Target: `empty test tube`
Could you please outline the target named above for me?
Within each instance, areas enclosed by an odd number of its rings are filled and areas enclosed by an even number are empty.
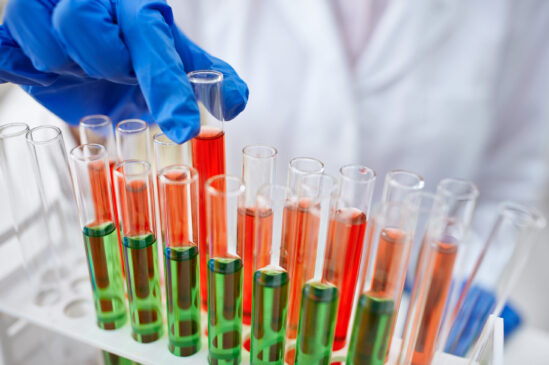
[[[135,160],[145,161],[149,163],[152,163],[150,148],[151,141],[150,138],[149,126],[145,121],[138,119],[126,119],[118,123],[116,127],[116,145],[118,157],[118,161]]]
[[[103,329],[111,330],[119,328],[125,324],[127,318],[126,313],[124,283],[121,256],[118,240],[118,236],[111,196],[111,187],[110,170],[107,153],[103,146],[95,144],[88,144],[75,147],[71,152],[71,158],[73,166],[76,196],[79,209],[80,222],[84,238],[85,248],[90,276],[98,326]]]
[[[136,341],[145,343],[154,341],[161,337],[163,332],[163,321],[161,307],[161,298],[159,276],[157,242],[155,234],[155,218],[153,184],[151,165],[146,161],[128,160],[117,164],[114,171],[116,187],[119,218],[123,231],[124,259],[132,332],[132,336]]]

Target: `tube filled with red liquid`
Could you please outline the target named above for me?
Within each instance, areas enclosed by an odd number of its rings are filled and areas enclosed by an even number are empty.
[[[367,222],[376,176],[374,171],[366,166],[358,165],[345,165],[339,171],[339,195],[332,202],[326,250],[326,255],[323,275],[325,279],[339,288],[340,294],[333,350],[339,350],[345,346],[349,323],[353,306],[364,244]]]
[[[205,184],[208,179],[217,175],[225,174],[225,136],[223,122],[220,93],[224,75],[216,71],[205,70],[188,73],[188,77],[194,92],[200,111],[201,127],[198,135],[191,140],[192,156],[193,167],[198,171],[199,180],[198,184],[199,188],[199,251],[204,253],[208,252],[209,243],[206,227],[206,205]],[[200,255],[200,291],[203,311],[207,309],[207,255]]]
[[[471,182],[454,179],[445,179],[438,184],[437,195],[447,204],[448,212],[442,219],[431,222],[423,239],[415,271],[414,285],[410,299],[410,306],[404,332],[399,364],[431,364],[436,351],[436,345],[440,334],[445,312],[452,313],[451,298],[451,286],[456,269],[460,264],[457,256],[463,252],[463,243],[471,221],[472,215],[478,194],[478,190]],[[458,291],[460,285],[454,285]]]
[[[276,148],[270,146],[260,145],[251,145],[245,147],[242,151],[242,179],[246,188],[246,192],[245,209],[240,210],[238,213],[239,224],[245,228],[245,234],[241,237],[243,240],[242,244],[244,257],[243,258],[244,271],[243,280],[243,324],[251,324],[252,298],[253,266],[255,235],[256,196],[259,188],[266,184],[272,184],[274,180],[275,167],[277,152]]]

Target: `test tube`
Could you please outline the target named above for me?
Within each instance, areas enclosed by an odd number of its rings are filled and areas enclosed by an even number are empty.
[[[163,168],[159,174],[159,195],[161,203],[162,228],[164,247],[164,260],[169,341],[169,351],[178,356],[189,356],[199,351],[200,347],[200,327],[199,278],[198,218],[197,214],[198,196],[198,172],[193,168],[187,165],[177,164]]]
[[[62,267],[73,280],[71,284],[73,289],[77,292],[81,290],[81,286],[85,285],[85,289],[89,290],[85,271],[81,272],[79,268],[84,266],[85,258],[80,245],[82,238],[78,216],[78,210],[76,204],[68,158],[61,130],[54,126],[45,126],[33,127],[26,135],[27,146],[31,152],[36,178],[38,182],[41,199],[47,212],[46,219],[57,256],[61,261]]]
[[[382,196],[382,202],[404,202],[406,198],[409,194],[423,190],[424,186],[424,179],[419,175],[413,172],[404,170],[393,170],[386,174]]]
[[[301,253],[305,248],[310,246],[316,239],[309,233],[318,230],[318,219],[314,216],[308,213],[308,204],[305,199],[302,204],[298,203],[294,205],[286,207],[284,217],[284,237],[282,250],[286,253],[283,257],[289,262],[282,262],[282,266],[290,269],[290,277],[301,280],[302,274],[315,269],[311,266],[303,267],[296,265],[291,265],[291,261],[298,260],[296,254]],[[324,164],[318,159],[306,157],[297,157],[292,159],[289,163],[287,183],[288,188],[297,194],[298,187],[303,177],[309,174],[324,172]],[[288,312],[288,326],[287,335],[289,339],[296,339],[299,321],[299,314],[301,298],[301,291],[303,283],[293,279],[290,283],[290,288]]]
[[[171,165],[180,165],[182,164],[190,166],[191,162],[190,142],[179,144],[170,140],[164,133],[160,132],[153,135],[153,142],[155,163],[156,171],[159,171]]]
[[[309,243],[290,252],[290,256],[296,258],[290,263],[292,281],[301,286],[301,295],[299,299],[301,303],[299,316],[298,333],[295,352],[295,364],[329,364],[332,350],[339,296],[339,289],[332,283],[328,282],[323,275],[325,264],[325,251],[330,215],[330,203],[337,193],[337,181],[334,177],[323,174],[310,174],[302,178],[298,190],[299,203],[300,208],[305,209],[310,218],[316,221],[311,227],[312,231],[301,230],[302,242]],[[292,300],[296,300],[294,291]]]
[[[364,260],[363,277],[360,284],[358,301],[352,329],[346,364],[384,364],[387,356],[391,341],[391,337],[398,310],[397,302],[400,298],[406,273],[406,264],[417,216],[417,209],[406,202],[396,202],[392,201],[381,203],[369,223],[368,234],[367,252]]]
[[[255,206],[255,254],[253,258],[254,269],[253,282],[253,296],[251,346],[250,356],[252,364],[259,364],[272,365],[284,363],[284,357],[287,315],[288,293],[290,279],[285,254],[283,240],[288,238],[284,235],[286,221],[284,216],[288,208],[296,205],[297,201],[295,196],[291,190],[285,186],[268,184],[259,189]]]
[[[7,207],[11,216],[24,268],[31,285],[34,304],[42,306],[55,304],[60,298],[60,290],[59,286],[60,276],[57,258],[54,253],[47,223],[45,219],[45,211],[33,170],[32,157],[27,147],[25,136],[30,130],[27,124],[21,123],[8,123],[0,126],[0,174],[2,178],[3,186],[7,192]]]
[[[241,356],[242,304],[243,251],[242,242],[239,236],[245,233],[244,227],[238,224],[237,214],[240,209],[244,209],[245,197],[245,188],[240,178],[227,175],[218,175],[209,179],[206,184],[207,224],[209,240],[208,275],[208,330],[209,360],[211,364],[239,364]]]
[[[238,217],[240,224],[244,225],[246,230],[245,234],[241,237],[245,241],[242,243],[244,255],[243,306],[243,324],[250,324],[251,320],[253,275],[254,275],[253,265],[255,234],[255,219],[256,211],[255,206],[257,193],[260,187],[266,184],[270,184],[274,182],[274,176],[277,151],[274,147],[262,145],[251,145],[243,148],[242,153],[242,177],[246,190],[245,209],[238,212]]]
[[[427,252],[430,247],[437,246],[443,239],[443,233],[447,224],[448,206],[443,198],[434,194],[421,192],[411,194],[408,198],[410,202],[418,207],[418,217],[412,247],[420,247],[420,252]],[[424,281],[431,280],[433,275],[436,275],[432,268],[421,267],[419,264],[417,267],[418,272],[413,274],[415,279],[410,298],[406,320],[403,331],[399,363],[402,364],[410,363],[417,337],[419,326],[419,322],[424,314],[426,297],[427,291],[420,287]],[[425,259],[421,264],[425,265],[429,265]],[[431,275],[428,279],[426,275]]]
[[[96,314],[98,326],[103,329],[112,330],[122,327],[126,321],[125,292],[122,271],[122,264],[111,194],[110,180],[110,169],[106,150],[102,145],[94,144],[86,144],[74,148],[71,152],[71,158],[73,165],[75,189],[79,211],[80,223],[82,228]]]
[[[478,338],[487,321],[490,314],[500,315],[504,305],[525,264],[538,233],[546,224],[546,220],[539,212],[516,203],[507,201],[500,205],[498,215],[482,251],[475,264],[474,270],[469,277],[461,293],[459,303],[466,304],[458,307],[457,317],[452,318],[453,325],[445,347],[445,351],[462,357],[466,355]]]
[[[124,258],[132,331],[132,337],[139,342],[146,343],[154,341],[161,337],[163,332],[163,322],[161,308],[161,298],[159,277],[157,244],[155,234],[155,218],[153,184],[151,166],[147,161],[129,160],[117,164],[114,170],[119,217],[123,231]]]
[[[339,173],[339,193],[337,198],[333,199],[330,215],[330,221],[326,251],[326,260],[324,276],[327,281],[335,285],[340,291],[340,296],[334,342],[334,350],[339,350],[345,346],[349,323],[353,306],[363,249],[367,223],[376,176],[374,170],[362,165],[347,165],[340,168]]]
[[[120,228],[118,220],[118,213],[117,209],[113,169],[117,161],[116,145],[112,120],[107,115],[90,115],[81,119],[79,123],[79,131],[81,144],[98,144],[104,146],[108,157],[109,167],[109,173],[111,182],[110,185],[112,190],[111,192],[112,204],[114,212],[114,221],[116,225],[121,259],[122,259],[122,240],[120,234]]]
[[[220,91],[223,80],[223,76],[220,72],[208,70],[189,72],[188,77],[194,92],[195,97],[199,106],[201,125],[199,134],[191,140],[193,167],[197,169],[199,176],[199,251],[208,252],[209,245],[207,232],[205,183],[208,179],[216,175],[225,174],[225,138],[224,125],[222,116]],[[207,255],[200,255],[200,273],[202,308],[207,310]]]
[[[441,325],[444,313],[452,313],[452,292],[459,293],[460,285],[452,285],[453,276],[466,250],[462,250],[467,234],[478,195],[478,190],[474,184],[468,181],[456,179],[444,179],[437,185],[437,195],[443,199],[448,206],[448,214],[442,228],[440,235],[427,244],[423,244],[418,259],[416,280],[419,284],[414,284],[415,292],[411,295],[412,300],[421,300],[419,307],[412,318],[406,319],[413,326],[409,331],[415,334],[416,340],[410,342],[407,346],[405,354],[401,354],[402,363],[409,364],[430,364],[436,351],[437,340],[444,329]]]
[[[133,160],[152,162],[150,148],[150,141],[149,126],[145,121],[138,119],[128,119],[119,122],[116,127],[116,142],[118,158],[118,161]]]

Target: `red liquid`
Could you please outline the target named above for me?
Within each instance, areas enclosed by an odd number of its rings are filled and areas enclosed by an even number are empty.
[[[148,210],[153,208],[153,198],[149,194],[149,190],[146,181],[142,180],[134,180],[126,183],[123,177],[119,177],[120,197],[122,212],[122,218],[123,236],[132,237],[149,234],[154,234],[153,223],[150,218],[154,216],[154,212]],[[149,198],[151,203],[149,206]]]
[[[113,207],[114,217],[114,221],[116,225],[117,230],[117,234],[119,243],[120,255],[122,263],[122,272],[125,277],[125,267],[123,264],[123,251],[122,238],[119,219],[118,210],[116,199],[115,184],[115,180],[114,170],[116,163],[114,160],[110,160],[109,163],[110,174],[111,184],[111,194]]]
[[[183,245],[186,246],[190,242],[197,242],[198,236],[198,231],[192,231],[193,237],[190,237],[189,230],[189,223],[191,223],[191,227],[196,227],[197,219],[197,212],[193,210],[190,217],[188,207],[188,197],[189,185],[179,183],[189,178],[187,173],[179,171],[170,171],[165,175],[172,183],[169,182],[159,183],[160,194],[159,198],[162,206],[162,213],[161,219],[163,227],[164,242],[166,247],[179,246]]]
[[[422,319],[419,325],[417,340],[412,360],[412,364],[417,365],[430,364],[433,358],[435,351],[435,343],[452,281],[452,274],[457,254],[457,245],[454,243],[446,243],[438,242],[429,248],[428,274],[425,278],[425,281],[420,284],[420,290],[427,290],[425,308]]]
[[[377,295],[383,297],[393,297],[397,286],[403,286],[403,274],[401,268],[404,262],[405,246],[404,235],[399,229],[383,229],[380,234],[374,269],[371,291]]]
[[[194,168],[198,170],[199,179],[199,252],[208,253],[207,229],[206,214],[205,185],[206,180],[213,176],[225,173],[225,151],[224,132],[217,128],[209,126],[202,126],[199,135],[191,140],[193,164]],[[207,308],[207,254],[200,254],[200,284],[202,307],[205,311]]]
[[[312,278],[314,274],[316,255],[316,247],[318,239],[319,221],[319,217],[312,212],[307,201],[301,201],[298,207],[291,207],[285,208],[284,221],[285,232],[283,234],[285,247],[282,249],[288,252],[290,284],[289,293],[288,318],[288,325],[287,334],[289,339],[295,339],[297,335],[302,288],[305,281]]]
[[[272,211],[261,212],[260,222],[257,228],[258,234],[262,237],[261,252],[255,249],[255,244],[256,240],[255,235],[256,231],[255,218],[255,208],[247,208],[238,211],[238,218],[239,232],[244,232],[244,235],[239,236],[243,250],[243,264],[244,268],[243,287],[243,324],[251,324],[253,275],[254,271],[254,257],[259,256],[257,269],[269,264],[270,260],[270,252],[272,233]],[[268,246],[263,243],[268,242]]]
[[[338,310],[333,349],[338,350],[344,347],[351,313],[354,302],[354,296],[358,279],[361,256],[367,222],[366,215],[358,210],[351,208],[345,209],[337,210],[330,221],[326,251],[326,261],[323,276],[327,281],[337,286],[341,294]]]

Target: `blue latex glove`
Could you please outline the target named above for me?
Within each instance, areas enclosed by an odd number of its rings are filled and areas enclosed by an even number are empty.
[[[174,23],[171,8],[163,0],[10,0],[7,5],[3,24],[0,28],[0,82],[11,82],[19,84],[38,101],[68,123],[76,125],[83,116],[91,114],[105,114],[116,120],[134,117],[157,122],[165,134],[176,142],[181,143],[195,136],[199,130],[199,112],[193,92],[185,73],[196,70],[216,70],[223,73],[222,100],[224,119],[229,121],[244,109],[248,98],[248,88],[230,65],[210,55],[187,38]]]

